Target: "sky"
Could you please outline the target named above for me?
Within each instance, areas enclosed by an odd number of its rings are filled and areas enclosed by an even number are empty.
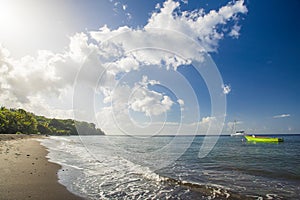
[[[153,135],[176,134],[217,134],[230,132],[233,121],[237,120],[237,127],[251,133],[300,133],[300,110],[299,106],[300,96],[299,62],[300,42],[300,13],[296,10],[300,5],[298,0],[282,1],[227,1],[223,0],[189,1],[162,0],[148,1],[105,0],[101,1],[65,0],[40,1],[36,0],[0,0],[0,105],[12,108],[23,108],[39,115],[61,118],[72,118],[93,122],[108,134],[122,134],[129,135],[142,134]]]

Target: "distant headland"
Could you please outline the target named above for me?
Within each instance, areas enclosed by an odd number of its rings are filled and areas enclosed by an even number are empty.
[[[78,131],[80,135],[105,135],[105,133],[100,129],[96,127],[94,123],[90,123],[82,121],[79,121],[71,119],[63,119],[49,118],[42,116],[34,115],[36,114],[23,110],[25,109],[19,109],[0,107],[0,134],[31,134],[54,135],[63,135],[61,136],[70,135],[78,135]]]

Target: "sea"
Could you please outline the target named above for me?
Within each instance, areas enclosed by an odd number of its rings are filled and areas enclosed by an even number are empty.
[[[132,136],[51,136],[40,141],[49,151],[48,156],[49,160],[62,166],[58,173],[59,182],[64,185],[73,193],[90,200],[107,199],[277,199],[300,199],[300,135],[283,135],[284,142],[276,143],[249,143],[242,137],[221,136],[214,139],[209,149],[209,153],[204,156],[200,156],[201,147],[209,141],[207,136],[162,136],[158,137]]]

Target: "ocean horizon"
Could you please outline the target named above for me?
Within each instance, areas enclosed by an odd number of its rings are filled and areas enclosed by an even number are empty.
[[[207,137],[205,136],[210,137],[210,136],[214,137],[218,136],[222,137],[224,136],[229,137],[227,136],[233,137],[237,137],[235,136],[231,136],[230,133],[223,133],[219,134],[215,134],[217,135],[209,134],[172,134],[168,135],[168,134],[155,135],[137,134],[133,135],[115,134],[97,135],[78,135],[79,137],[92,136],[106,136],[111,137],[109,136],[127,137],[166,137]],[[267,136],[271,136],[269,137],[276,136],[300,136],[300,133],[247,133],[244,135],[250,135]],[[240,137],[242,136],[237,136]]]

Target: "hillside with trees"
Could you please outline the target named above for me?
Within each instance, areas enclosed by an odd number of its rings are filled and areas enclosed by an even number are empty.
[[[70,119],[63,119],[47,118],[43,116],[38,116],[32,113],[26,111],[22,109],[9,109],[1,106],[0,111],[0,134],[32,134],[55,135],[78,135],[78,131],[82,135],[104,135],[104,132],[102,130],[95,127],[95,124],[86,122],[78,121]]]

